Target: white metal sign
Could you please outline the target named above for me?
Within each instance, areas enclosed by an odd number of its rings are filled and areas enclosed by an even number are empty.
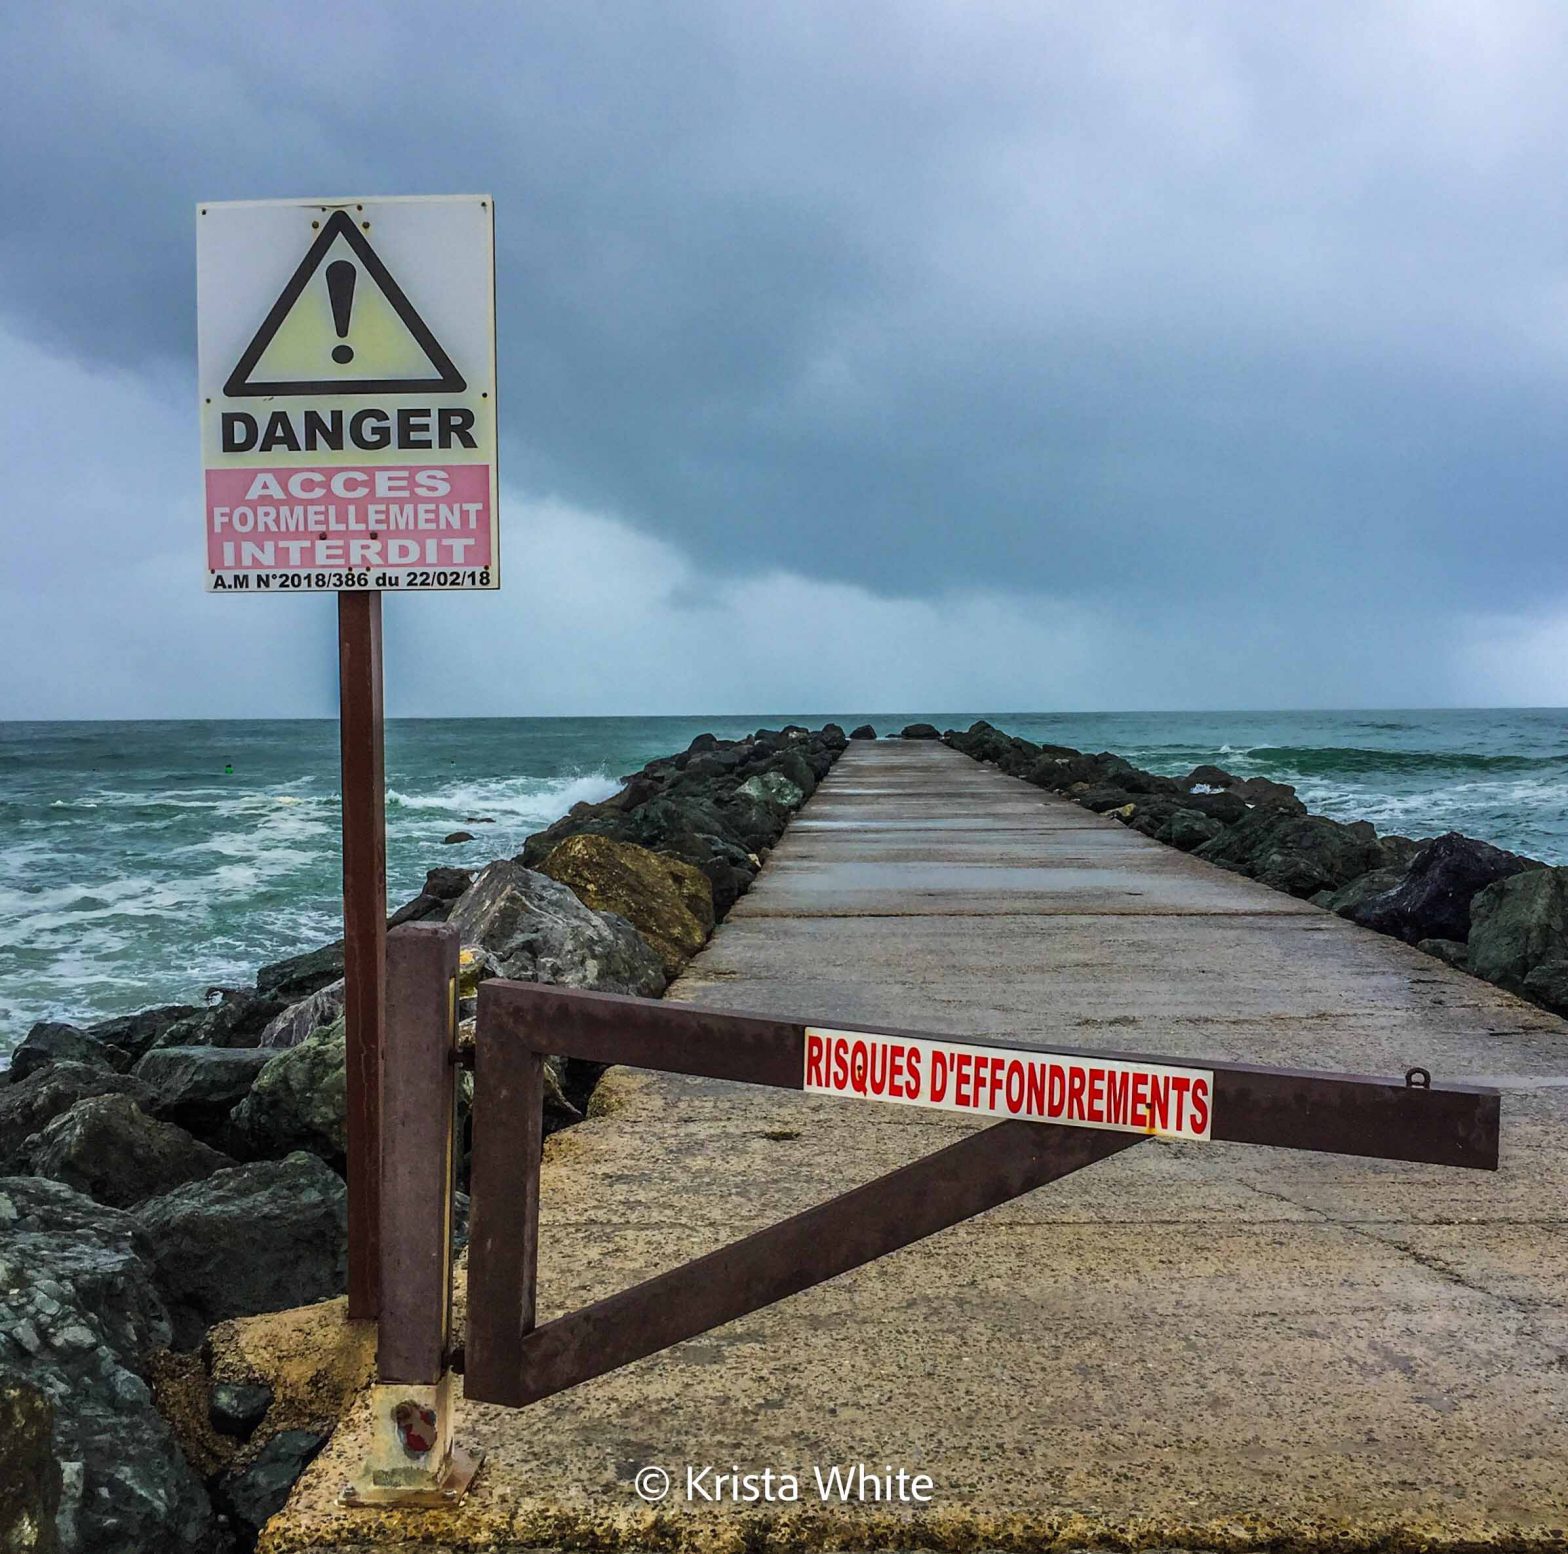
[[[210,203],[198,206],[198,336],[208,587],[217,591],[492,589],[499,586],[494,305],[493,202],[488,195]]]
[[[1208,1140],[1212,1121],[1213,1075],[1211,1071],[1095,1056],[1057,1054],[861,1032],[808,1028],[805,1033],[804,1091],[972,1113],[1193,1140]]]

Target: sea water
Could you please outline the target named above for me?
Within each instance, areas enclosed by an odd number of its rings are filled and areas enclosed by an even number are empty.
[[[332,941],[341,932],[337,727],[332,721],[0,723],[0,1056],[39,1018],[91,1021],[160,1002],[200,1002],[207,988],[251,983],[260,964]],[[1314,811],[1418,837],[1456,829],[1551,862],[1568,863],[1568,712],[1564,710],[1097,714],[1004,713],[786,713],[660,718],[392,720],[386,732],[389,897],[393,906],[416,894],[427,869],[441,863],[472,867],[516,853],[525,838],[579,801],[608,797],[624,774],[710,730],[726,738],[786,722],[873,723],[884,732],[917,720],[964,728],[978,716],[1032,739],[1116,752],[1152,770],[1179,774],[1204,761],[1293,783]],[[445,835],[472,832],[473,842],[444,845]]]

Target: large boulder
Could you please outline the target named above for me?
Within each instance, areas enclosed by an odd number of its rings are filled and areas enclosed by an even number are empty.
[[[1307,808],[1299,799],[1293,786],[1260,776],[1243,779],[1225,769],[1212,764],[1199,764],[1178,783],[1185,791],[1210,794],[1227,793],[1253,806],[1271,809],[1282,809],[1295,814],[1304,814]]]
[[[176,1346],[189,1349],[199,1344],[209,1326],[227,1318],[285,1309],[333,1297],[343,1290],[346,1271],[346,1192],[342,1180],[317,1157],[299,1151],[280,1161],[259,1162],[224,1170],[141,1204],[134,1213],[151,1249],[157,1284],[171,1315]]]
[[[267,1521],[282,1509],[295,1482],[326,1441],[327,1436],[314,1430],[284,1430],[269,1438],[255,1457],[224,1474],[215,1487],[214,1498],[220,1509],[238,1526],[251,1546]]]
[[[1194,855],[1298,897],[1310,897],[1323,890],[1333,891],[1387,862],[1373,827],[1364,821],[1346,825],[1323,817],[1291,814],[1287,809],[1260,807],[1195,851]]]
[[[346,1068],[344,1020],[314,1032],[294,1047],[272,1054],[230,1116],[236,1152],[254,1158],[270,1158],[305,1150],[341,1170],[346,1158]]]
[[[911,740],[937,740],[941,737],[940,732],[934,725],[924,722],[917,722],[905,726],[901,732],[900,738]]]
[[[1185,778],[1179,780],[1182,787],[1187,791],[1217,791],[1228,790],[1241,781],[1236,775],[1212,763],[1203,763],[1194,767]]]
[[[156,1007],[106,1019],[86,1027],[86,1034],[124,1053],[129,1064],[152,1047],[168,1028],[182,1020],[203,1012],[195,1006],[182,1004]]]
[[[1130,828],[1153,838],[1181,807],[1181,801],[1164,795],[1139,796],[1126,804],[1124,812],[1117,814]],[[1113,806],[1113,813],[1121,807]]]
[[[344,946],[342,941],[336,941],[330,945],[262,967],[256,978],[256,991],[287,1003],[296,1001],[344,976]]]
[[[263,1029],[296,997],[276,990],[257,993],[248,988],[213,989],[219,996],[217,1003],[167,1026],[155,1039],[153,1047],[197,1045],[237,1048],[257,1046]]]
[[[53,1448],[54,1407],[41,1388],[30,1383],[0,1376],[0,1548],[11,1554],[56,1554],[60,1547],[57,1531],[62,1475]]]
[[[716,914],[721,916],[748,887],[759,866],[747,845],[711,803],[691,795],[670,793],[649,800],[629,814],[609,807],[574,807],[574,811],[547,829],[527,838],[517,861],[534,869],[568,836],[579,834],[605,835],[682,859],[703,871],[712,885]]]
[[[205,1554],[217,1545],[207,1497],[155,1405],[144,1375],[147,1354],[168,1344],[172,1329],[146,1257],[149,1250],[130,1214],[93,1203],[60,1183],[34,1177],[0,1178],[0,1391],[28,1388],[44,1397],[52,1412],[51,1452],[59,1478],[45,1493],[59,1498],[54,1531],[64,1554]],[[16,1485],[0,1470],[0,1505]],[[36,1426],[44,1416],[24,1399],[23,1406]],[[8,1461],[7,1449],[0,1445],[0,1464]],[[38,1550],[57,1546],[40,1538]]]
[[[14,1170],[20,1166],[20,1153],[25,1142],[51,1120],[86,1097],[109,1094],[126,1094],[145,1106],[151,1102],[150,1092],[140,1080],[100,1065],[60,1061],[0,1089],[0,1171]]]
[[[1138,796],[1130,791],[1114,785],[1094,785],[1077,791],[1072,795],[1075,802],[1094,813],[1105,814],[1131,806],[1136,811]]]
[[[1232,793],[1189,792],[1182,795],[1180,802],[1182,808],[1199,812],[1228,826],[1236,823],[1245,818],[1250,809],[1246,802]]]
[[[1313,896],[1314,903],[1340,915],[1352,918],[1368,902],[1378,899],[1396,888],[1406,878],[1403,865],[1376,868],[1355,878],[1337,889],[1322,889]]]
[[[721,816],[725,832],[739,838],[748,856],[761,857],[776,843],[786,827],[791,811],[790,807],[777,801],[760,784],[749,787],[741,784],[715,801],[714,807]]]
[[[209,1142],[224,1139],[231,1111],[248,1093],[264,1067],[276,1053],[252,1048],[197,1047],[156,1048],[144,1055],[132,1071],[152,1095],[146,1109]]]
[[[780,771],[773,769],[749,777],[739,785],[738,792],[786,811],[792,811],[803,804],[807,790]]]
[[[25,1144],[23,1151],[29,1171],[61,1182],[103,1204],[123,1208],[164,1193],[181,1184],[202,1178],[234,1162],[173,1124],[149,1117],[131,1097],[121,1094],[86,1098],[55,1118]]]
[[[1427,939],[1419,942],[1415,948],[1458,970],[1468,970],[1468,944],[1459,941],[1439,939]]]
[[[874,726],[868,723],[861,725],[850,731],[848,738],[852,741],[875,740],[877,736],[877,732]]]
[[[1293,786],[1260,776],[1255,776],[1233,783],[1227,791],[1254,807],[1299,815],[1306,815],[1306,806],[1299,798]]]
[[[1187,852],[1193,851],[1217,837],[1224,829],[1223,822],[1199,810],[1183,806],[1175,810],[1153,834],[1157,840]]]
[[[472,879],[472,871],[455,867],[438,867],[428,871],[421,893],[393,913],[388,920],[388,929],[408,922],[427,921],[444,922],[453,904],[468,887]]]
[[[35,1024],[11,1054],[10,1069],[13,1083],[60,1061],[74,1062],[121,1070],[129,1066],[124,1053],[97,1040],[80,1028],[61,1022],[46,1021]]]
[[[1044,784],[1062,793],[1082,785],[1087,788],[1116,786],[1124,789],[1126,779],[1134,775],[1138,769],[1121,757],[1108,752],[1081,754],[1052,764],[1049,769],[1049,780]],[[1029,768],[1030,772],[1040,771],[1042,758],[1038,758]]]
[[[287,1008],[267,1025],[261,1034],[258,1044],[261,1048],[273,1050],[295,1046],[314,1031],[335,1021],[343,1012],[346,996],[346,982],[341,979],[323,987]],[[406,917],[403,921],[420,920]]]
[[[1487,886],[1537,866],[1531,860],[1453,831],[1430,841],[1415,854],[1389,889],[1335,909],[1354,922],[1413,944],[1429,938],[1464,941],[1469,938],[1472,898]]]
[[[1060,752],[1048,747],[1019,774],[1025,781],[1042,788],[1057,790],[1062,786],[1061,775],[1072,762],[1081,759],[1081,752],[1074,751]]]
[[[1532,998],[1560,1012],[1568,1013],[1568,868],[1533,868],[1496,882],[1478,893],[1471,902],[1468,969],[1475,975]]]
[[[212,1428],[220,1434],[241,1440],[248,1440],[262,1422],[274,1399],[273,1390],[265,1384],[219,1380],[214,1383],[209,1398],[208,1418]]]
[[[759,774],[765,777],[774,776],[782,778],[800,792],[801,799],[785,799],[790,808],[796,807],[814,792],[818,784],[820,775],[816,766],[801,749],[791,748],[781,753],[761,768]],[[829,768],[824,760],[824,771]]]
[[[1172,778],[1134,767],[1131,771],[1119,779],[1120,785],[1134,794],[1175,796],[1183,792]]]
[[[460,898],[471,885],[474,871],[452,866],[439,866],[428,871],[421,894],[440,901],[451,902]]]
[[[1568,955],[1561,954],[1535,965],[1527,975],[1522,986],[1523,994],[1556,1013],[1568,1014]]]
[[[627,919],[658,953],[668,976],[673,978],[688,959],[701,949],[714,925],[712,884],[695,866],[632,844],[586,833],[566,840],[540,866],[540,872],[570,887],[585,904],[597,912],[614,912]]]
[[[624,916],[593,911],[566,885],[512,861],[498,861],[483,870],[447,920],[459,929],[463,943],[486,951],[503,977],[639,996],[657,996],[668,981],[660,958]]]

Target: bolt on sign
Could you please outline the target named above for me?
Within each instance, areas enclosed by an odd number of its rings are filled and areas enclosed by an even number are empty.
[[[208,588],[224,592],[495,589],[499,586],[494,308],[493,200],[472,196],[208,203],[198,206],[198,332]]]

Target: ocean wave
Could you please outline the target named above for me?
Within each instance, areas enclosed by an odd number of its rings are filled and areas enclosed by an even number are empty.
[[[1298,792],[1311,811],[1344,821],[1368,820],[1381,832],[1427,837],[1454,830],[1556,864],[1568,858],[1568,828],[1562,819],[1568,811],[1568,789],[1561,783],[1529,778],[1521,781],[1462,783],[1397,794],[1318,783],[1304,784]]]
[[[555,778],[519,778],[461,781],[420,793],[388,789],[386,795],[388,810],[416,813],[436,812],[461,819],[467,815],[492,815],[530,824],[548,824],[578,802],[598,802],[611,796],[621,785],[603,769]]]
[[[1557,772],[1568,775],[1568,752],[1542,756],[1520,755],[1494,755],[1457,751],[1420,751],[1356,747],[1282,746],[1261,745],[1244,752],[1252,764],[1266,771],[1286,771],[1325,776],[1367,773],[1431,774]]]

